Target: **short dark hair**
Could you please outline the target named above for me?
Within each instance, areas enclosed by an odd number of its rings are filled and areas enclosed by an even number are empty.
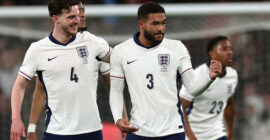
[[[226,36],[224,36],[220,35],[220,36],[215,37],[210,40],[207,46],[207,53],[208,55],[210,51],[213,50],[214,46],[219,42],[224,40],[228,40],[230,39]]]
[[[164,13],[165,15],[165,11],[163,7],[157,3],[153,2],[149,2],[142,4],[139,8],[137,14],[137,19],[140,20],[147,19],[149,14],[152,13]]]
[[[72,6],[80,4],[80,1],[78,0],[49,0],[48,6],[49,14],[52,18],[53,15],[58,15],[62,14],[62,10],[70,10],[70,9]]]

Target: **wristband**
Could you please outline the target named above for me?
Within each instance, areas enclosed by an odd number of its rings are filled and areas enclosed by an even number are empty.
[[[28,131],[26,132],[31,133],[35,133],[36,128],[36,124],[30,123],[28,126]]]

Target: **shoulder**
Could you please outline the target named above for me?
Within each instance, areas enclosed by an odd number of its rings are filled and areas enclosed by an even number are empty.
[[[49,37],[45,37],[45,38],[39,40],[35,42],[32,42],[31,46],[38,46],[36,47],[41,46],[47,45],[51,43],[54,44],[50,41]]]
[[[94,41],[98,42],[99,43],[106,43],[107,45],[107,41],[101,37],[95,35],[87,31],[83,31],[85,32],[79,33],[77,34],[76,38],[81,41],[81,40]]]
[[[132,38],[129,39],[117,45],[113,48],[113,52],[125,52],[126,48],[127,49],[134,44],[135,44]]]
[[[165,45],[169,46],[167,47],[181,48],[186,48],[184,44],[179,40],[170,39],[166,38],[164,38],[164,41],[163,41]]]
[[[233,68],[229,66],[227,66],[226,69],[227,72],[229,77],[232,77],[237,78],[238,76],[237,71]]]
[[[181,55],[184,55],[189,54],[187,49],[185,45],[179,40],[176,40],[164,38],[163,45],[168,49],[178,53]]]
[[[50,44],[54,44],[48,39],[50,38],[46,37],[42,39],[35,42],[32,42],[29,48],[27,49],[30,50],[32,51],[37,50],[43,47],[46,47]]]

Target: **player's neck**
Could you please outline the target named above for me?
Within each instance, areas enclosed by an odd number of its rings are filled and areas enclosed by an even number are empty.
[[[226,75],[226,66],[224,65],[222,65],[222,75],[219,77],[222,77]]]
[[[58,28],[54,28],[52,35],[56,40],[63,44],[66,44],[72,37],[72,35],[68,35],[62,31],[58,30],[56,29]]]
[[[144,35],[140,32],[138,39],[140,43],[146,47],[151,47],[154,45],[144,37]]]

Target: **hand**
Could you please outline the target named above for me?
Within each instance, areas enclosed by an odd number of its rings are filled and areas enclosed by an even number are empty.
[[[13,119],[12,121],[10,133],[10,140],[20,140],[21,138],[21,136],[26,137],[24,124],[23,123],[21,119]]]
[[[216,60],[211,60],[210,69],[209,75],[212,80],[213,80],[217,77],[222,75],[222,66],[221,62],[220,62]]]
[[[129,126],[130,124],[130,122],[126,119],[119,119],[116,124],[119,129],[120,129],[122,133],[135,134],[133,132],[137,131],[140,129],[133,127]]]
[[[31,132],[32,133],[28,133],[27,136],[27,140],[38,140],[38,139],[35,133]]]

